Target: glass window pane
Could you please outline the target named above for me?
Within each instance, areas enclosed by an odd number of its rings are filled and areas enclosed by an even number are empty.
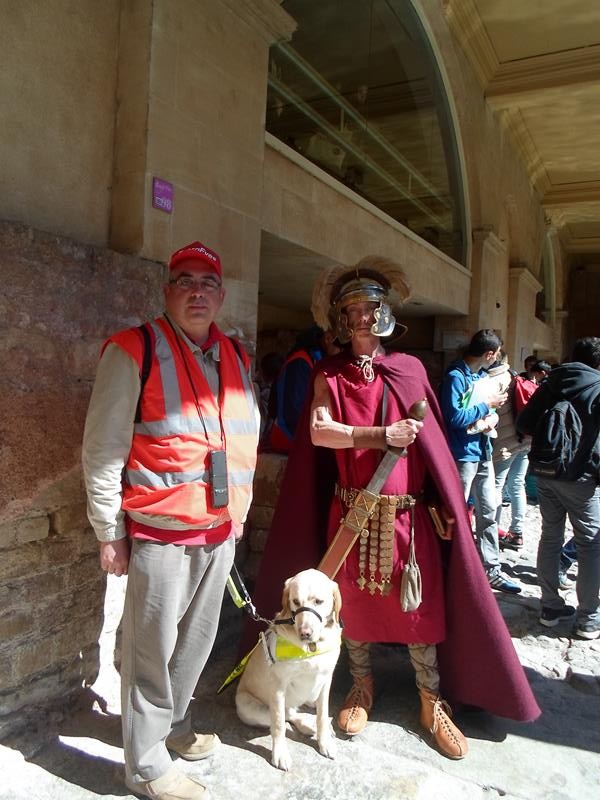
[[[431,49],[412,5],[404,0],[285,0],[283,6],[299,24],[291,42],[278,44],[271,49],[266,129],[368,200],[456,260],[464,263],[464,212],[454,137],[443,87]]]

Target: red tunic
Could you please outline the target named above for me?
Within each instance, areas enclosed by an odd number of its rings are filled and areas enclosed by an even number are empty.
[[[534,720],[540,713],[477,553],[466,510],[462,488],[447,442],[439,406],[427,379],[424,367],[416,358],[403,354],[392,354],[374,362],[389,388],[388,402],[394,403],[401,412],[397,418],[406,418],[410,404],[426,396],[430,408],[404,468],[410,471],[404,478],[407,489],[417,486],[420,472],[426,463],[426,481],[432,481],[428,488],[456,519],[453,540],[448,542],[437,541],[443,566],[445,637],[437,646],[442,693],[447,700],[479,707],[496,714],[518,720]],[[317,566],[325,550],[335,480],[339,469],[333,449],[312,446],[309,433],[310,401],[309,397],[296,433],[253,596],[259,614],[270,617],[279,608],[284,580],[302,569]],[[331,388],[338,380],[337,375],[347,368],[348,353],[317,363]],[[240,654],[245,654],[256,642],[257,626],[248,619],[240,644]],[[429,541],[428,524],[423,525],[422,508],[419,513],[417,557],[423,572],[428,559],[418,551],[424,541]],[[362,459],[382,457],[363,450],[355,459],[357,465],[362,465]],[[369,626],[381,624],[381,613],[368,613]],[[348,624],[345,631],[347,637],[361,639],[361,630],[352,630]],[[349,621],[353,609],[342,603],[342,618]],[[401,632],[395,628],[392,640],[400,641]],[[359,405],[369,394],[355,394]],[[366,408],[362,418],[377,420],[376,414],[368,418]],[[377,609],[392,598],[389,594]]]
[[[385,597],[377,590],[372,595],[366,587],[362,591],[356,583],[359,573],[359,545],[355,544],[336,577],[343,599],[345,636],[360,641],[416,643],[437,643],[445,639],[445,623],[442,568],[439,542],[424,504],[415,507],[415,550],[422,577],[423,599],[418,609],[411,613],[402,611],[400,603],[400,585],[402,569],[408,557],[411,513],[407,510],[396,513],[391,593]],[[368,383],[361,370],[352,362],[346,364],[339,372],[326,376],[334,419],[347,425],[368,426],[388,424],[404,417],[392,393],[387,395],[385,421],[382,416],[384,386],[379,367],[382,358],[374,360],[375,381]],[[384,454],[380,450],[346,448],[335,450],[340,485],[349,488],[365,488]],[[426,478],[426,465],[418,447],[408,447],[408,457],[398,461],[381,491],[385,494],[421,494]],[[331,505],[328,530],[328,544],[334,536],[345,513],[338,497],[334,496]]]

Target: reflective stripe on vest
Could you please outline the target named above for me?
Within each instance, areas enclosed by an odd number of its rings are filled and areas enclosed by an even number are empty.
[[[199,473],[181,472],[168,472],[157,474],[142,468],[137,470],[127,470],[127,478],[130,484],[135,485],[158,488],[165,488],[190,483],[197,483],[208,485],[209,481],[209,473],[206,469]],[[228,486],[244,486],[253,481],[254,471],[233,471],[228,469]]]
[[[154,321],[151,325],[155,338],[155,353],[159,363],[164,394],[165,419],[157,421],[142,421],[134,426],[134,432],[153,437],[163,437],[181,434],[203,434],[206,426],[207,433],[220,435],[221,428],[218,416],[203,415],[204,427],[197,413],[193,417],[181,415],[181,398],[175,365],[169,344],[158,324]],[[254,435],[256,428],[256,422],[254,410],[254,398],[250,385],[250,381],[243,364],[236,352],[250,416],[243,419],[222,419],[225,434],[242,435]]]
[[[239,523],[246,512],[250,496],[256,460],[257,430],[254,395],[243,363],[230,339],[219,334],[219,400],[224,438],[222,443],[219,406],[201,369],[187,344],[180,339],[181,351],[175,333],[163,317],[151,323],[153,350],[152,362],[141,400],[141,422],[135,423],[131,450],[126,467],[122,506],[124,510],[152,515],[169,516],[191,526],[204,527],[232,520]],[[208,464],[210,450],[226,449],[228,471],[229,503],[226,509],[214,509],[211,505]],[[141,366],[143,353],[137,328],[112,336],[110,341],[124,349]],[[190,376],[197,393],[194,397]],[[204,424],[199,415],[196,396]]]

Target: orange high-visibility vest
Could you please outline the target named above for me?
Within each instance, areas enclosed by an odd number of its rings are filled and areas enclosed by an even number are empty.
[[[202,528],[215,526],[231,520],[239,524],[247,511],[254,475],[258,434],[254,397],[246,368],[230,339],[218,331],[219,351],[219,398],[217,402],[190,348],[178,337],[165,318],[157,318],[150,326],[153,342],[151,366],[141,397],[141,420],[135,422],[132,445],[124,474],[122,509],[143,514],[172,517],[187,525]],[[209,452],[226,449],[229,496],[228,507],[212,508],[209,476]],[[120,347],[137,362],[141,375],[144,353],[144,342],[139,329],[134,328],[114,334],[108,341]]]

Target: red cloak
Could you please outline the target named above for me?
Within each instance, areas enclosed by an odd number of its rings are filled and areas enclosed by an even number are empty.
[[[477,553],[466,510],[462,488],[455,465],[448,447],[437,399],[430,386],[422,363],[411,355],[395,353],[374,359],[374,366],[388,386],[395,407],[404,418],[412,403],[425,397],[429,403],[429,412],[414,444],[420,462],[426,465],[428,476],[440,501],[456,519],[452,542],[438,541],[443,563],[443,594],[445,609],[445,638],[437,646],[442,693],[450,702],[476,706],[498,715],[521,721],[532,721],[541,713],[518,658]],[[309,433],[310,401],[308,397],[289,458],[253,597],[258,613],[271,618],[279,608],[283,582],[300,570],[317,566],[327,546],[330,507],[338,473],[335,450],[312,446]],[[317,364],[329,383],[347,366],[350,356],[344,353]],[[245,652],[255,644],[258,627],[249,620],[242,637],[242,648]],[[379,419],[370,419],[365,424],[381,424]]]

